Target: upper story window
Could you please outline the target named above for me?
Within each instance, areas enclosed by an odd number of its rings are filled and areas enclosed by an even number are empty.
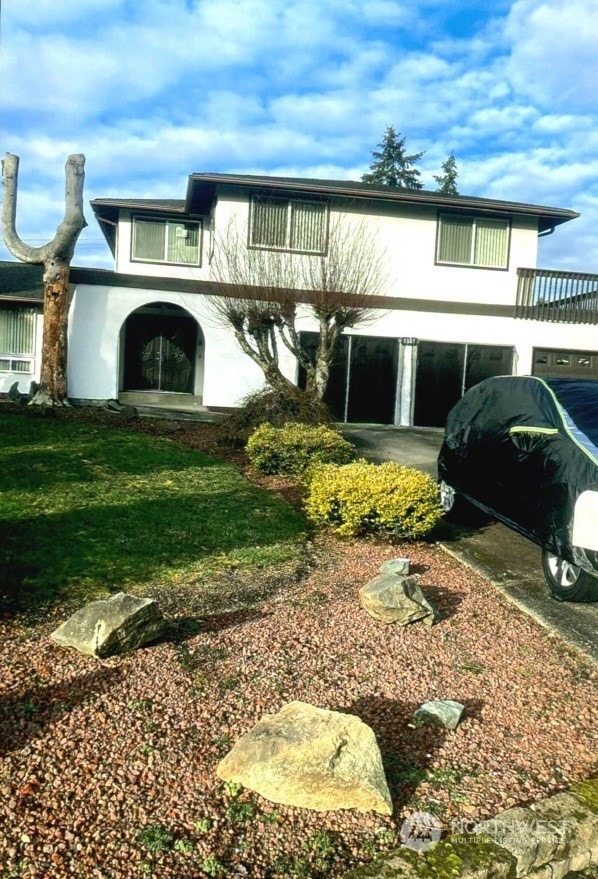
[[[133,218],[132,256],[133,260],[197,266],[200,264],[200,239],[201,227],[199,222],[190,223],[171,220],[142,218]]]
[[[7,371],[21,373],[33,373],[33,356],[35,352],[35,337],[36,315],[35,309],[24,307],[0,308],[0,371]]]
[[[249,246],[318,254],[323,254],[326,249],[326,239],[328,210],[326,202],[317,201],[259,197],[252,198]]]
[[[506,269],[508,265],[509,237],[510,225],[508,220],[443,214],[439,216],[437,242],[437,263]]]

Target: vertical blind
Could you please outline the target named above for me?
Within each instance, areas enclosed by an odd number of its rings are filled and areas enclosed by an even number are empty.
[[[133,239],[133,258],[157,262],[163,262],[199,265],[199,224],[159,220],[145,220],[136,218],[134,222]]]
[[[166,226],[164,222],[148,221],[136,219],[134,223],[133,250],[133,254],[135,258],[156,261],[164,261],[165,246]]]
[[[508,227],[504,221],[478,220],[476,224],[474,263],[478,265],[492,267],[506,267],[507,260]]]
[[[256,200],[253,205],[253,217],[251,241],[253,245],[269,247],[284,248],[287,243],[287,230],[288,202],[280,200]]]
[[[326,205],[318,202],[278,199],[255,199],[252,208],[251,245],[255,246],[321,253],[325,250]]]
[[[449,217],[441,217],[438,260],[442,262],[469,263],[471,259],[471,255],[473,231],[473,224],[471,219],[465,219]]]
[[[306,202],[291,202],[291,236],[290,245],[291,249],[313,252],[322,252],[324,248],[325,230],[325,213],[323,204]]]
[[[486,219],[450,216],[441,216],[439,223],[439,235],[437,257],[439,262],[494,268],[506,268],[508,261],[508,222],[504,220]]]
[[[30,308],[11,308],[9,309],[0,309],[0,350],[1,354],[20,355],[34,355],[35,319],[35,310]]]
[[[194,224],[173,223],[168,224],[167,230],[168,236],[168,246],[167,261],[173,263],[197,264],[199,260],[199,227]]]

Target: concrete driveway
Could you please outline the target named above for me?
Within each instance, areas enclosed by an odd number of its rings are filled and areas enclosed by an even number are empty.
[[[582,604],[557,602],[551,595],[542,573],[539,547],[499,523],[493,523],[480,526],[454,527],[446,526],[446,537],[441,540],[446,549],[464,562],[476,568],[500,587],[511,600],[549,629],[557,633],[568,643],[598,661],[598,602]],[[386,426],[341,425],[342,433],[354,443],[364,456],[373,461],[392,460],[418,468],[437,476],[436,459],[442,442],[444,431],[439,428],[398,428]]]

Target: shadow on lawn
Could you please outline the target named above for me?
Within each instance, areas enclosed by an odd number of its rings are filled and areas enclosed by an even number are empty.
[[[250,556],[269,546],[296,539],[304,532],[304,522],[298,513],[257,489],[233,487],[233,490],[209,492],[181,497],[177,493],[111,505],[95,505],[53,514],[44,514],[2,522],[3,540],[0,549],[0,610],[14,611],[65,598],[94,597],[101,590],[115,591],[132,584],[141,584],[161,578],[168,582],[174,572],[199,571],[203,559],[213,565],[213,560],[236,551],[245,552]]]
[[[33,686],[18,695],[0,696],[0,758],[10,751],[23,747],[31,739],[41,734],[44,728],[60,719],[64,714],[94,698],[98,691],[103,691],[110,682],[123,673],[120,669],[99,668],[80,676],[73,681],[57,684]]]

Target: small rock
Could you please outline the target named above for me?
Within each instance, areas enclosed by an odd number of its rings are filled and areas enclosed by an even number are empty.
[[[458,725],[464,710],[465,706],[458,701],[448,700],[432,700],[425,703],[418,708],[414,714],[414,719],[431,725],[442,726],[450,730],[454,730]]]
[[[265,715],[233,748],[217,767],[217,774],[222,780],[238,783],[276,803],[322,811],[345,809],[369,810],[388,815],[392,814],[392,804],[376,739],[372,730],[357,716],[318,708],[303,702],[289,702],[277,715]]]
[[[423,595],[418,585],[418,579],[416,575],[401,577],[388,573],[378,575],[359,590],[360,603],[366,612],[375,619],[387,623],[397,623],[402,626],[421,620],[430,626],[439,619],[439,614]]]
[[[398,576],[408,576],[410,572],[410,558],[395,558],[386,561],[381,565],[379,570],[381,574],[394,574]]]
[[[7,398],[12,402],[22,403],[26,401],[26,399],[19,391],[19,384],[17,380],[10,387],[7,393]]]
[[[154,422],[154,426],[157,431],[163,434],[170,434],[182,430],[182,426],[178,422],[165,419],[159,419]]]
[[[154,600],[149,598],[140,598],[120,592],[108,599],[92,602],[76,612],[49,636],[59,645],[73,647],[85,654],[100,658],[125,652],[152,642],[162,635],[167,625],[166,621]]]

